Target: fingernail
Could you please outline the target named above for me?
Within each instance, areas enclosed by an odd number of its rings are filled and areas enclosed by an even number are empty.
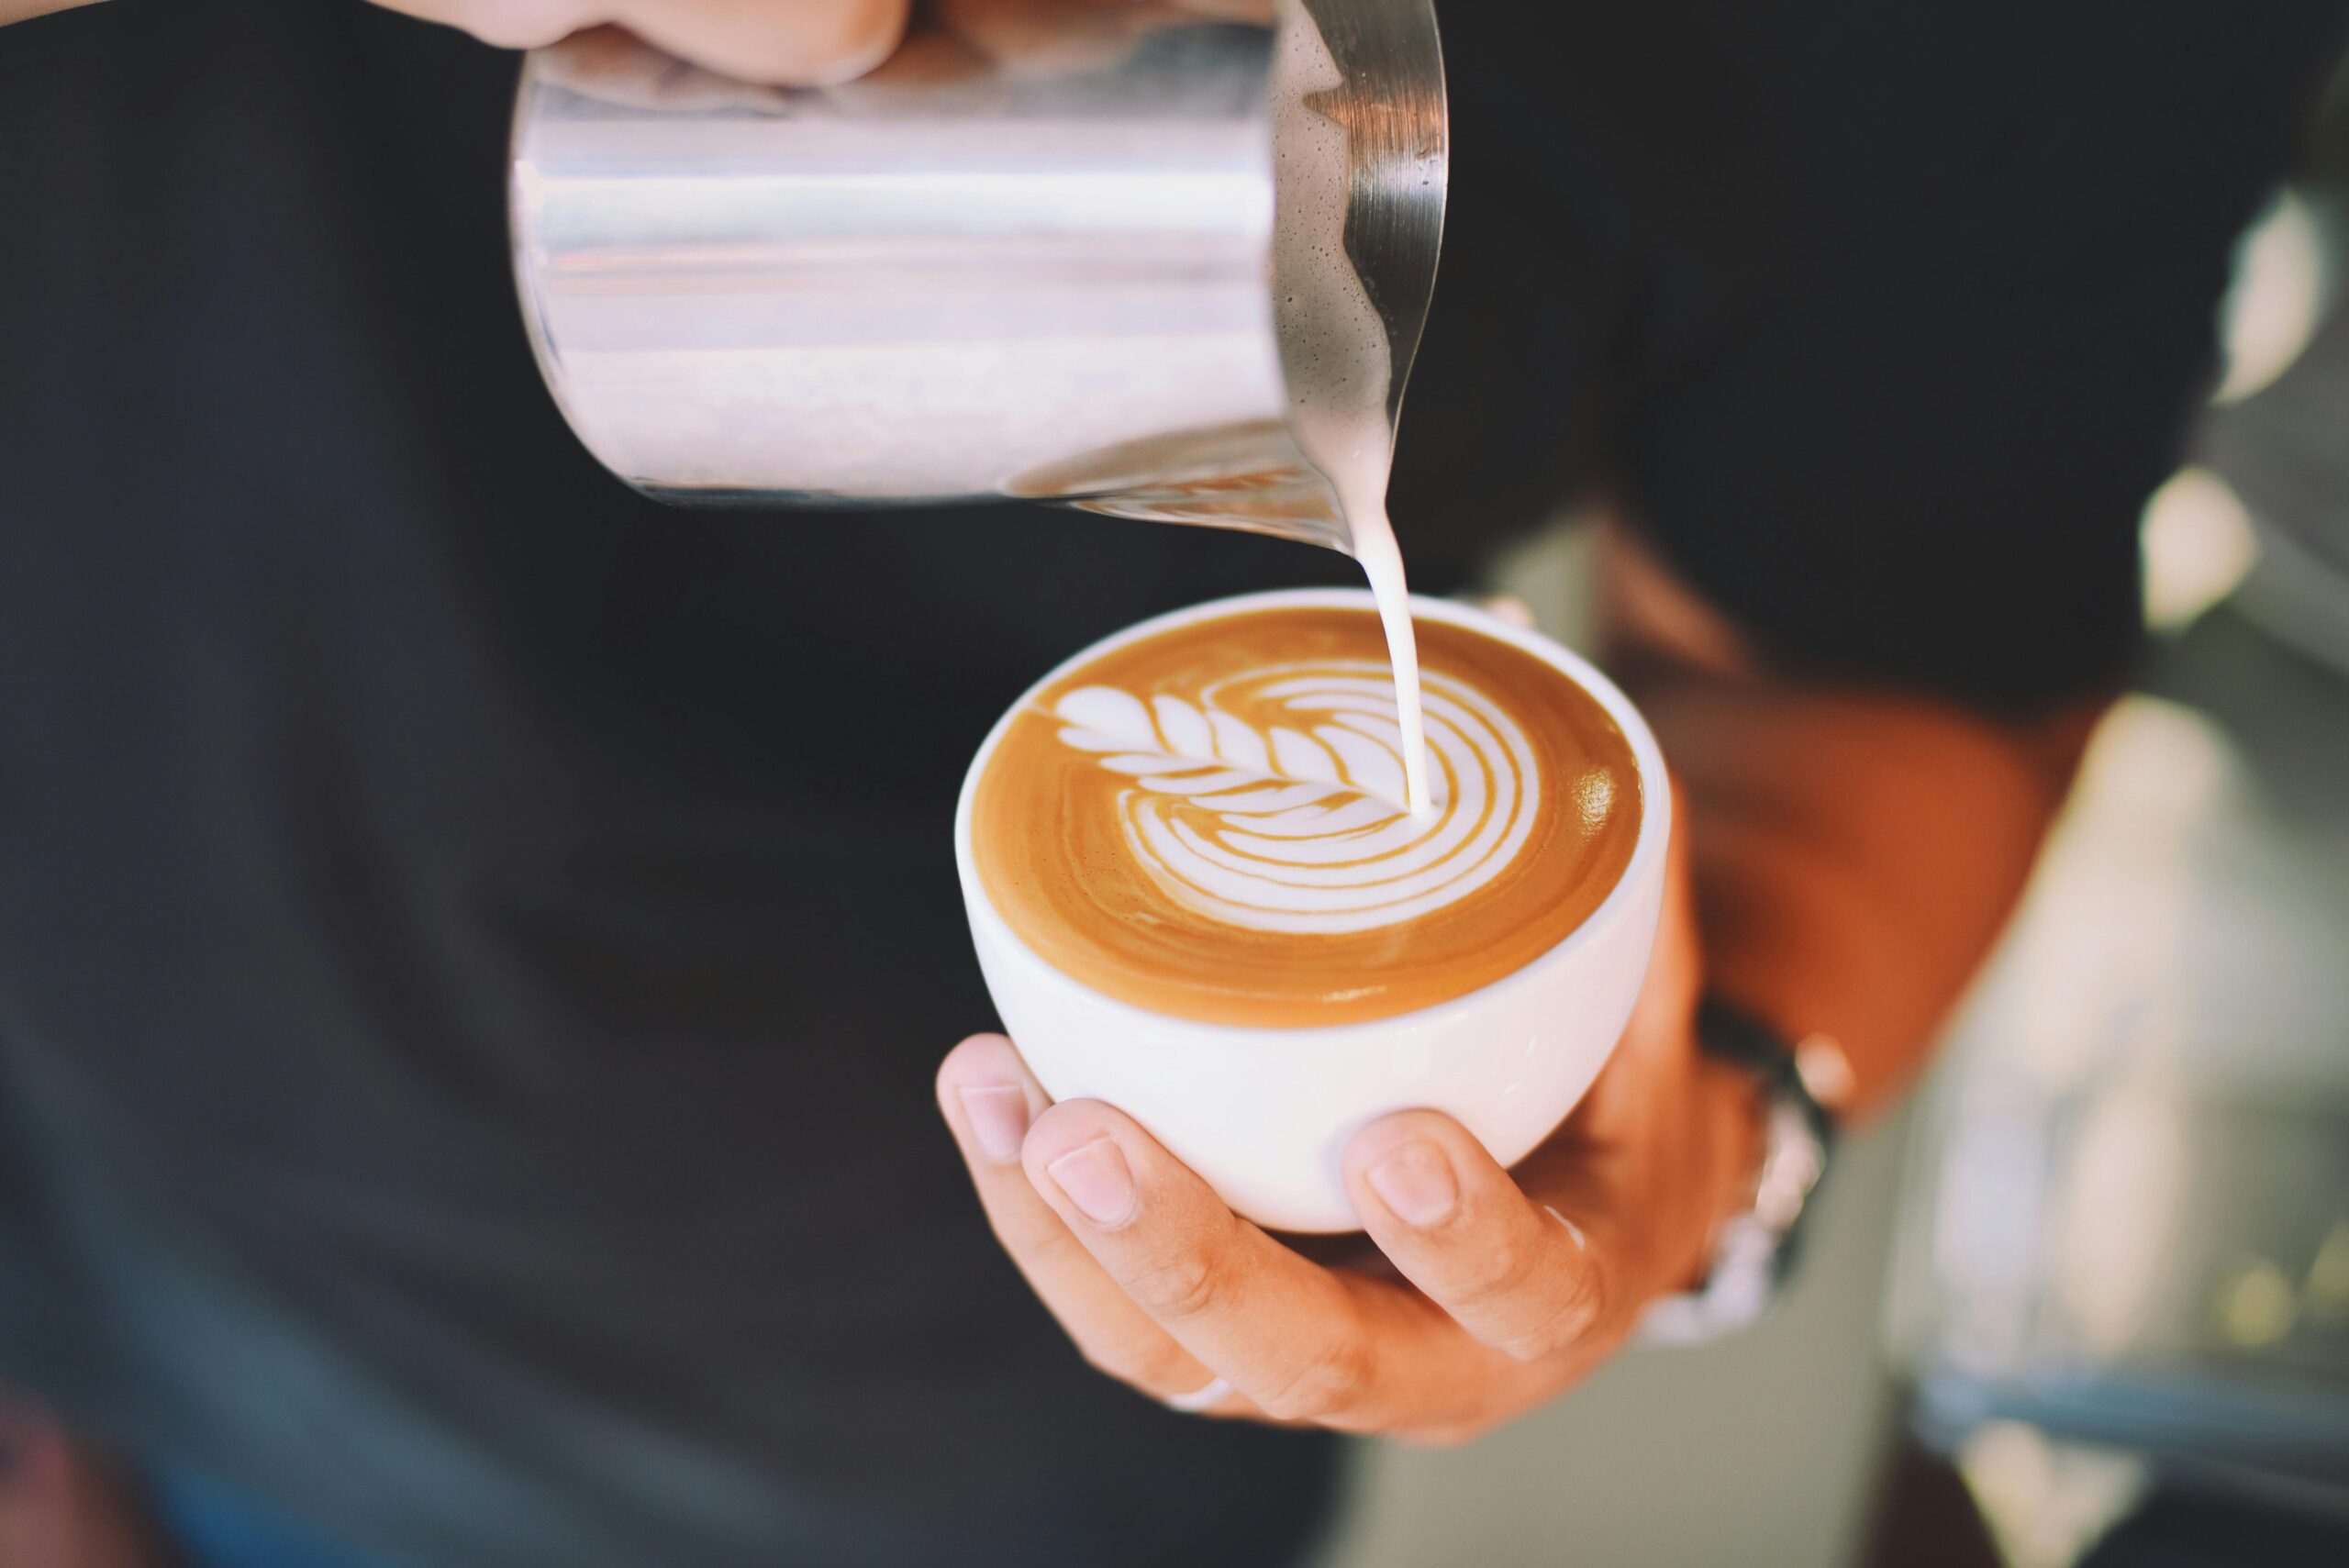
[[[1455,1179],[1442,1153],[1427,1140],[1406,1143],[1368,1169],[1364,1178],[1382,1202],[1397,1216],[1413,1226],[1425,1227],[1439,1223],[1452,1213],[1459,1195]]]
[[[1008,1163],[1018,1159],[1030,1119],[1025,1091],[1018,1084],[963,1085],[958,1091],[973,1137],[988,1158],[998,1163]]]
[[[1118,1144],[1106,1134],[1052,1161],[1048,1167],[1049,1173],[1073,1203],[1098,1226],[1114,1227],[1131,1218],[1137,1206],[1136,1189],[1130,1170]]]

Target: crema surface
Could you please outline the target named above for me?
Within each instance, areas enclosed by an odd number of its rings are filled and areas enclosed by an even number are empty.
[[[1643,801],[1631,745],[1604,708],[1563,673],[1517,647],[1443,621],[1419,621],[1431,808],[1408,810],[1401,737],[1380,623],[1372,610],[1308,607],[1249,611],[1177,628],[1110,651],[1050,685],[1015,715],[983,773],[974,801],[973,851],[987,895],[1015,932],[1052,966],[1102,993],[1157,1012],[1239,1025],[1294,1027],[1386,1018],[1464,994],[1518,969],[1572,932],[1620,881],[1637,840]]]

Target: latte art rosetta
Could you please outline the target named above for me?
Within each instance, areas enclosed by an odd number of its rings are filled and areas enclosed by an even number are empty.
[[[1164,627],[1100,650],[1043,682],[1008,714],[968,793],[972,867],[989,902],[1020,940],[1054,970],[1103,995],[1156,1012],[1262,1028],[1321,1025],[1388,1017],[1464,994],[1518,970],[1569,936],[1616,887],[1640,835],[1642,785],[1629,741],[1600,702],[1538,652],[1440,617],[1420,617],[1429,804],[1411,812],[1383,625],[1367,604],[1248,608]]]
[[[1431,673],[1424,684],[1432,803],[1426,813],[1409,813],[1393,684],[1385,666],[1367,660],[1277,664],[1208,686],[1192,701],[1163,692],[1148,700],[1115,686],[1087,685],[1068,692],[1053,706],[1061,740],[1135,782],[1116,799],[1128,847],[1165,896],[1208,918],[1264,932],[1363,932],[1411,920],[1476,893],[1522,852],[1540,806],[1539,769],[1524,735],[1505,711],[1463,683]],[[1294,718],[1259,729],[1239,715],[1271,709]]]

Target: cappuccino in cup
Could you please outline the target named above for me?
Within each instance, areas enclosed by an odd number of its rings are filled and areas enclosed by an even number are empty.
[[[1109,639],[1046,676],[1001,719],[970,769],[957,817],[958,860],[978,951],[1003,1022],[1049,1094],[1105,1098],[1135,1118],[1251,1218],[1286,1230],[1353,1229],[1338,1163],[1347,1139],[1377,1115],[1420,1106],[1453,1114],[1505,1163],[1523,1156],[1563,1118],[1607,1058],[1636,997],[1656,924],[1670,806],[1653,741],[1634,709],[1604,677],[1549,640],[1460,605],[1414,599],[1427,741],[1427,801],[1412,810],[1386,636],[1371,595],[1333,590],[1249,595],[1162,617]]]
[[[1620,880],[1638,837],[1642,788],[1631,744],[1608,710],[1553,663],[1466,627],[1433,621],[1419,628],[1431,803],[1415,814],[1408,804],[1395,692],[1379,617],[1370,609],[1297,606],[1249,610],[1174,627],[1088,659],[1021,705],[995,746],[974,800],[974,846],[981,884],[1012,932],[1057,970],[1106,995],[1149,1010],[1215,1023],[1287,1028],[1375,1020],[1444,1002],[1512,973],[1578,928]]]

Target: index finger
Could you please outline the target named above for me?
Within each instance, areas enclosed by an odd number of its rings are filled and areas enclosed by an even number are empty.
[[[964,1156],[990,1227],[1036,1294],[1094,1367],[1180,1409],[1204,1409],[1219,1402],[1192,1403],[1202,1391],[1213,1389],[1215,1376],[1133,1305],[1037,1193],[1020,1162],[1021,1145],[1032,1118],[1051,1103],[1008,1039],[988,1033],[965,1040],[942,1062],[936,1082],[940,1106]]]
[[[1601,1223],[1613,1212],[1603,1201],[1576,1204],[1596,1231],[1531,1198],[1465,1129],[1440,1112],[1419,1110],[1390,1115],[1356,1134],[1343,1159],[1347,1186],[1367,1230],[1400,1273],[1478,1340],[1523,1362],[1577,1347],[1592,1352],[1606,1344],[1619,1317],[1612,1235]]]
[[[1130,1299],[1186,1349],[1273,1418],[1358,1431],[1446,1428],[1473,1422],[1485,1414],[1491,1377],[1511,1363],[1468,1335],[1439,1308],[1402,1285],[1314,1265],[1230,1210],[1208,1185],[1130,1118],[1099,1101],[1066,1101],[1042,1113],[1029,1134],[1022,1158],[1036,1189]]]

